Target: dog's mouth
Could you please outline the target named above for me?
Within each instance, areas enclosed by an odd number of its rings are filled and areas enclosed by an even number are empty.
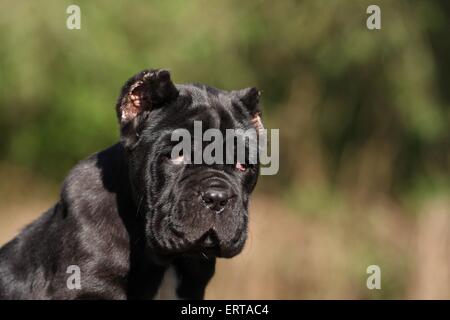
[[[213,257],[231,258],[239,253],[242,249],[246,239],[246,225],[242,225],[233,235],[224,235],[221,237],[216,229],[211,227],[208,231],[201,233],[197,230],[182,230],[172,227],[166,229],[165,232],[157,232],[156,234],[154,229],[153,235],[158,234],[159,236],[151,236],[149,243],[156,253],[160,253],[164,255],[189,255],[202,256],[206,258]]]
[[[213,231],[209,231],[201,238],[199,240],[193,250],[198,252],[205,257],[216,256],[220,257],[221,255],[221,249],[219,240],[216,233]]]
[[[226,243],[220,240],[215,231],[211,230],[204,234],[201,238],[192,244],[187,244],[180,250],[182,254],[193,255],[201,255],[205,257],[218,257],[229,258],[234,256],[241,251],[240,241],[239,241],[242,237],[241,233],[234,238],[232,242]]]

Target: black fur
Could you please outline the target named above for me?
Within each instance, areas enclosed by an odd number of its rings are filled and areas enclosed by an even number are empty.
[[[166,158],[173,144],[170,140],[170,133],[177,128],[192,129],[194,119],[203,121],[203,130],[210,128],[238,128],[247,129],[252,126],[252,116],[259,111],[255,89],[227,92],[201,85],[173,85],[166,70],[146,70],[131,78],[123,87],[116,109],[121,129],[121,142],[82,161],[72,169],[63,184],[60,200],[37,220],[27,227],[14,239],[0,249],[0,299],[140,299],[153,298],[167,268],[173,265],[179,280],[177,291],[179,298],[203,299],[206,285],[214,273],[215,257],[231,257],[240,252],[246,240],[249,196],[257,181],[258,165],[249,165],[245,172],[238,172],[233,165],[174,165]],[[220,216],[207,208],[201,198],[204,191],[219,186],[230,192],[230,199]],[[66,272],[69,265],[78,265],[81,270],[81,289],[68,289],[66,284],[69,276]],[[130,94],[139,97],[139,104],[131,104]],[[206,237],[210,242],[206,246]]]

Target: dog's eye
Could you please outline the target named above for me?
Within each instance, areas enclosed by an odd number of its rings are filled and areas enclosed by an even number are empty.
[[[242,172],[243,172],[247,169],[247,165],[245,164],[243,164],[238,161],[235,166],[236,169]]]
[[[169,152],[162,153],[160,157],[160,160],[168,163],[175,164],[181,164],[183,161],[183,156],[181,152],[180,155],[173,157],[172,156],[171,151],[167,151]]]
[[[172,155],[172,152],[167,152],[164,156],[163,158],[170,163],[176,165],[178,165],[186,163],[186,159],[185,159],[183,151],[181,150],[178,155]]]
[[[179,156],[174,158],[169,157],[170,162],[173,164],[180,165],[178,164],[183,164],[185,161],[184,156],[182,155]]]

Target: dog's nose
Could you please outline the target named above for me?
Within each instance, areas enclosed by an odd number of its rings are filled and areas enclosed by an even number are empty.
[[[209,189],[202,194],[202,196],[205,206],[214,211],[219,213],[219,212],[223,211],[224,207],[226,206],[228,201],[230,197],[230,193],[226,190],[218,189]]]

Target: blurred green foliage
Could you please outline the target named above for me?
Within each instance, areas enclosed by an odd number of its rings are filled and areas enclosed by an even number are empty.
[[[60,180],[77,161],[117,141],[118,135],[114,106],[121,86],[129,76],[147,67],[162,67],[170,69],[176,82],[203,82],[226,90],[256,85],[263,91],[264,119],[268,128],[280,128],[281,141],[280,172],[276,177],[262,177],[261,190],[276,189],[338,190],[366,197],[380,195],[396,196],[416,190],[432,190],[448,184],[450,156],[449,130],[450,78],[450,1],[376,1],[382,12],[382,30],[370,32],[366,27],[366,7],[374,1],[339,1],[335,0],[305,1],[48,1],[1,1],[0,9],[0,161],[28,167],[56,181]],[[76,3],[81,7],[82,30],[66,29],[66,6]]]

